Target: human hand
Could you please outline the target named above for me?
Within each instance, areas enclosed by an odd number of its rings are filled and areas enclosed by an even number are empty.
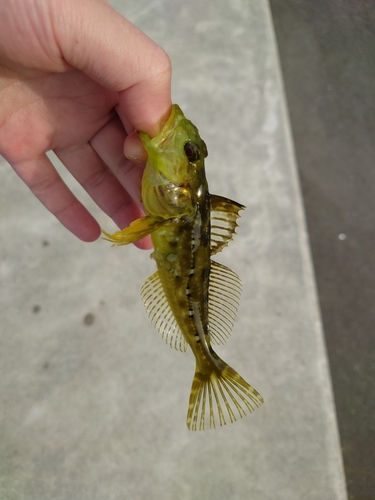
[[[140,190],[144,152],[133,130],[141,130],[153,137],[160,131],[170,112],[171,104],[170,86],[171,80],[170,61],[165,52],[132,24],[121,16],[104,0],[2,0],[0,7],[0,152],[37,197],[58,219],[69,230],[84,241],[94,241],[100,234],[99,225],[63,182],[46,155],[47,151],[52,150],[98,205],[105,212],[122,228],[143,214],[140,199]],[[151,247],[149,239],[138,243],[139,247],[147,248]],[[131,161],[124,156],[124,142],[126,155],[136,161]]]

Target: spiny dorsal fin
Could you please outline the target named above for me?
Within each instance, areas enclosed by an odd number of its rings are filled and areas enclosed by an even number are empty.
[[[178,325],[171,308],[165,296],[158,271],[147,279],[141,289],[141,296],[147,311],[149,317],[154,326],[162,337],[166,340],[166,343],[178,350],[186,353],[187,347],[187,343]]]
[[[245,206],[226,198],[216,195],[211,195],[211,256],[221,251],[233,238],[237,224],[236,220],[240,217],[239,212],[245,208]]]
[[[147,236],[160,227],[168,220],[166,219],[156,218],[149,216],[145,216],[134,221],[127,227],[123,229],[112,234],[107,233],[106,231],[102,230],[102,233],[106,236],[105,240],[112,242],[115,246],[126,245],[137,241]]]
[[[215,344],[224,344],[229,337],[233,329],[238,308],[242,289],[241,281],[236,273],[224,265],[211,261],[211,269],[209,285],[209,294],[208,319],[210,330],[210,340]]]

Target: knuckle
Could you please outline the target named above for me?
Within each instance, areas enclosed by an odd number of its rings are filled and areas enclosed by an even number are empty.
[[[151,65],[148,67],[154,80],[158,80],[163,81],[171,79],[171,74],[172,70],[171,61],[168,55],[164,49],[158,45],[156,45],[153,54],[152,53]]]

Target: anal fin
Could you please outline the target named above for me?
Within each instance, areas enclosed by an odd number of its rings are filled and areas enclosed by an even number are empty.
[[[187,349],[187,343],[178,325],[172,310],[166,298],[158,272],[156,272],[147,279],[141,289],[141,296],[150,319],[154,326],[165,341],[172,347],[185,353]]]

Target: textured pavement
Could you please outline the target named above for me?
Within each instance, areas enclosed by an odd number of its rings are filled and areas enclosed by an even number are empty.
[[[234,424],[213,431],[188,433],[185,422],[189,392],[194,369],[193,355],[171,351],[152,328],[139,298],[139,288],[155,267],[148,254],[133,247],[113,248],[102,240],[87,245],[74,238],[33,197],[4,161],[0,164],[1,241],[0,246],[0,331],[0,500],[136,499],[191,500],[195,499],[268,500],[345,500],[346,494],[330,380],[284,95],[268,3],[235,0],[209,3],[141,0],[115,3],[116,8],[168,51],[174,70],[173,97],[199,129],[208,147],[207,174],[211,191],[246,204],[235,241],[216,259],[234,269],[243,279],[243,294],[235,329],[227,344],[217,352],[262,394],[266,402],[261,409]],[[63,171],[63,177],[107,230],[116,229]]]

